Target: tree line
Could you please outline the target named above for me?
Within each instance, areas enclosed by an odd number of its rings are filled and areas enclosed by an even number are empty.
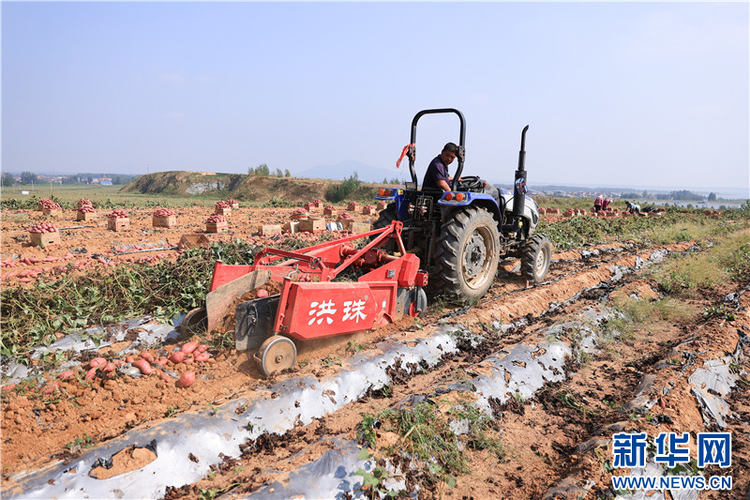
[[[290,172],[287,168],[283,173],[280,168],[277,168],[272,175],[270,169],[267,164],[263,163],[254,168],[249,166],[248,171],[248,175],[264,176],[285,177],[292,177]]]
[[[61,176],[61,183],[66,185],[77,184],[92,184],[95,178],[107,177],[112,180],[112,185],[124,185],[129,183],[137,177],[136,175],[89,174],[77,174]],[[38,184],[48,182],[35,173],[28,171],[23,171],[19,177],[19,180],[16,180],[16,176],[8,172],[3,173],[0,179],[1,186],[25,185]]]

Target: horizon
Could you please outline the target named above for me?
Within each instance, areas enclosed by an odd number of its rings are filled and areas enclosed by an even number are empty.
[[[709,186],[704,187],[696,186],[667,186],[645,185],[585,185],[581,184],[539,181],[530,183],[531,190],[535,189],[534,186],[551,187],[564,187],[572,189],[582,189],[594,191],[610,189],[622,190],[645,191],[657,193],[666,193],[685,190],[698,194],[707,194],[714,193],[720,198],[728,200],[750,200],[750,189],[746,190],[744,188]],[[125,175],[137,177],[141,175],[147,175],[167,172],[173,170],[160,170],[160,171],[138,174],[119,174],[112,172],[77,172],[73,173],[31,172],[37,175],[54,176],[93,175]],[[334,165],[319,165],[314,168],[335,166],[353,160],[344,160]],[[511,185],[512,181],[505,182],[501,181],[489,181],[495,184]],[[217,174],[238,174],[237,172],[210,171]],[[300,177],[291,172],[291,177],[298,178],[322,178],[320,177]],[[345,179],[332,179],[321,177],[328,180],[340,181]],[[22,172],[8,172],[19,176]],[[247,171],[239,174],[247,176]]]
[[[421,109],[456,108],[466,117],[466,169],[495,183],[512,178],[517,162],[521,129],[530,124],[526,147],[530,176],[550,184],[669,186],[727,186],[750,190],[750,5],[746,2],[711,3],[354,3],[237,2],[3,2],[0,6],[2,25],[2,171],[53,171],[62,176],[99,170],[134,175],[167,170],[193,170],[244,173],[260,164],[294,173],[347,158],[390,170],[396,176],[395,161],[409,140],[412,117]],[[419,121],[416,170],[421,174],[446,141],[457,142],[458,121],[455,115],[430,115]],[[449,29],[436,38],[434,28],[448,20]]]

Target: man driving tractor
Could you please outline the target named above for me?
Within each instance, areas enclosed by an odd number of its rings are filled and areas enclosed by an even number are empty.
[[[453,179],[449,174],[448,166],[455,160],[458,151],[458,147],[454,142],[449,142],[444,147],[440,154],[432,160],[427,169],[423,182],[422,189],[439,189],[445,192],[451,190],[449,183]]]

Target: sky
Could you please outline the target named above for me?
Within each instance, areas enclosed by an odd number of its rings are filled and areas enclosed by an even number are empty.
[[[398,171],[394,165],[410,136],[412,118],[421,109],[458,108],[466,118],[466,175],[479,175],[492,182],[511,182],[517,165],[521,131],[527,123],[526,156],[529,184],[725,189],[750,193],[750,8],[748,3],[631,3],[267,2],[1,2],[0,7],[2,34],[2,170],[65,173],[102,172],[138,174],[172,169],[243,173],[261,164],[293,173],[350,159],[393,171],[393,176],[405,178],[404,163]],[[416,164],[420,179],[429,162],[448,141],[458,142],[458,118],[450,114],[424,116],[418,123]]]

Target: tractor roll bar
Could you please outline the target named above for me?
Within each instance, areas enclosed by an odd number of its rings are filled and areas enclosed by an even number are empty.
[[[438,109],[429,109],[418,112],[412,120],[410,142],[410,146],[407,155],[409,159],[409,165],[411,176],[415,186],[419,186],[415,167],[416,145],[416,137],[417,123],[422,116],[428,114],[455,113],[458,117],[460,122],[459,149],[457,156],[458,163],[458,167],[451,184],[451,189],[455,190],[463,169],[465,156],[465,120],[463,114],[458,110],[454,108],[442,108]]]

